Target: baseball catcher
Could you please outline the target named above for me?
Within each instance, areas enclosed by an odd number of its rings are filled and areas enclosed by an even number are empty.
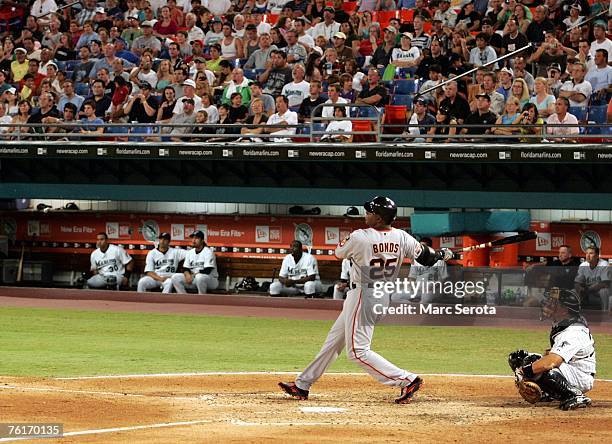
[[[561,410],[572,410],[589,406],[592,400],[583,394],[592,389],[596,370],[596,356],[593,339],[590,333],[587,322],[580,312],[580,301],[575,291],[556,288],[551,288],[542,303],[541,318],[552,318],[553,324],[550,335],[551,348],[542,355],[521,350],[510,353],[508,362],[515,375],[515,381],[520,395],[528,402],[534,404],[540,401],[559,401]]]

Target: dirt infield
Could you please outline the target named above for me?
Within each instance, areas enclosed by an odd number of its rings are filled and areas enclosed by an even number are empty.
[[[571,412],[562,412],[553,404],[528,405],[518,397],[511,378],[458,377],[454,376],[425,376],[425,385],[411,405],[398,406],[392,401],[398,391],[378,384],[366,375],[326,375],[317,384],[308,401],[289,400],[276,388],[277,381],[291,379],[292,375],[254,374],[228,375],[213,374],[200,376],[173,376],[59,380],[55,379],[1,378],[0,401],[3,422],[63,422],[66,437],[60,440],[46,439],[38,442],[84,443],[135,442],[159,443],[178,442],[267,442],[278,441],[307,442],[401,442],[493,442],[510,441],[565,442],[570,435],[580,442],[612,442],[612,382],[597,381],[592,393],[593,407]],[[124,431],[111,431],[125,426]]]

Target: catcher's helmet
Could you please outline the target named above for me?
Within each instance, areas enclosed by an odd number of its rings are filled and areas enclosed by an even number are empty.
[[[364,207],[367,212],[373,213],[379,215],[384,220],[386,224],[391,224],[395,220],[397,212],[397,207],[394,201],[387,197],[381,196],[377,196],[372,199],[364,204]]]
[[[567,308],[569,313],[573,315],[579,315],[581,310],[580,299],[575,289],[568,290],[554,287],[545,293],[545,298],[542,302],[542,313],[544,317],[549,317],[556,309],[559,305]]]

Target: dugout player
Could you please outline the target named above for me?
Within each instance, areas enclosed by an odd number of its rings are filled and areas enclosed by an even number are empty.
[[[508,362],[514,372],[521,396],[531,403],[537,402],[542,394],[541,400],[556,400],[560,402],[560,410],[572,410],[589,406],[592,400],[583,394],[593,388],[596,365],[596,357],[594,342],[585,319],[581,314],[580,300],[575,290],[552,288],[542,304],[542,316],[554,320],[550,335],[551,348],[545,352],[544,356],[522,350],[515,351],[509,355]],[[541,390],[534,399],[533,392],[525,394],[520,388],[523,381],[535,383]]]
[[[578,268],[578,272],[575,278],[575,287],[584,305],[592,298],[600,297],[601,305],[601,309],[605,311],[609,311],[610,291],[612,276],[611,270],[607,260],[600,258],[600,251],[598,246],[591,246],[587,248],[585,260]]]
[[[415,374],[399,368],[375,352],[370,349],[375,324],[383,317],[375,315],[373,302],[387,306],[389,302],[389,294],[378,298],[372,290],[378,282],[387,281],[395,282],[404,259],[414,259],[426,266],[431,266],[441,259],[448,261],[454,256],[450,250],[435,251],[429,247],[422,245],[405,231],[390,227],[397,214],[397,208],[394,202],[386,197],[378,196],[363,205],[366,211],[365,221],[369,228],[354,231],[336,247],[336,257],[344,259],[350,259],[352,263],[350,275],[351,287],[344,303],[342,312],[332,327],[319,353],[293,383],[279,383],[280,388],[294,398],[304,400],[308,398],[310,388],[336,359],[342,350],[346,348],[348,358],[359,365],[378,381],[388,386],[401,387],[401,394],[394,402],[401,404],[409,403],[421,386],[424,381]]]
[[[341,300],[346,298],[346,293],[348,292],[350,281],[350,273],[351,263],[349,259],[342,259],[340,281],[334,286],[333,299]]]
[[[283,260],[279,274],[279,281],[274,282],[270,285],[269,292],[271,296],[282,296],[304,294],[306,298],[313,297],[318,293],[322,291],[322,287],[319,275],[317,261],[315,257],[309,253],[304,252],[302,243],[295,239],[290,246],[291,253],[286,256]]]
[[[147,254],[145,266],[145,275],[139,280],[137,290],[139,293],[161,288],[163,293],[171,293],[173,288],[171,276],[178,271],[179,263],[185,259],[186,251],[179,248],[170,248],[171,236],[169,232],[162,232],[159,236],[159,241],[158,246]]]
[[[132,258],[122,247],[115,245],[109,243],[107,234],[103,232],[97,234],[96,241],[97,249],[92,252],[90,258],[92,277],[87,280],[87,287],[99,289],[101,288],[114,289],[118,290],[123,285],[127,285],[129,278],[133,269],[133,262]]]
[[[191,234],[192,244],[192,248],[186,252],[183,267],[185,272],[173,274],[171,278],[172,284],[177,293],[185,294],[187,289],[197,289],[199,294],[205,294],[209,290],[215,290],[218,286],[218,276],[215,253],[209,248],[204,240],[204,233],[199,230]]]

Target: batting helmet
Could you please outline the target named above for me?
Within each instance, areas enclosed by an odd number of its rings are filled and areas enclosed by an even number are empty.
[[[547,317],[554,312],[559,305],[567,308],[570,314],[575,315],[579,315],[581,310],[580,299],[575,289],[568,290],[554,287],[545,293],[546,298],[542,302],[542,314]]]
[[[377,196],[372,199],[364,204],[364,207],[367,212],[377,214],[384,220],[386,224],[391,224],[395,220],[397,213],[397,207],[394,201],[387,197],[381,196]]]

